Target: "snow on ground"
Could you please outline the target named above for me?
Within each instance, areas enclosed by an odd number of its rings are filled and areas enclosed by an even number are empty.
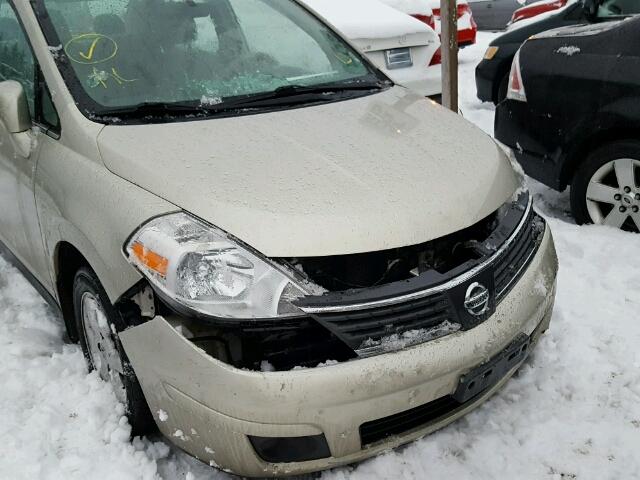
[[[478,410],[431,436],[353,467],[339,469],[322,474],[324,480],[459,478],[464,479],[640,479],[640,321],[640,237],[603,227],[577,227],[569,217],[568,194],[560,194],[532,181],[537,206],[548,218],[556,239],[561,265],[556,306],[551,327],[516,378]],[[0,480],[78,480],[225,479],[230,477],[187,456],[158,438],[128,441],[129,427],[110,387],[93,374],[87,374],[79,346],[64,344],[61,323],[15,269],[0,261]],[[491,134],[494,108],[476,101],[473,70],[493,35],[478,33],[478,44],[461,51],[461,106],[464,116]]]

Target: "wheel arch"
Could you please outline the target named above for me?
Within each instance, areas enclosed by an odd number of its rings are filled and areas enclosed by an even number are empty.
[[[623,127],[613,126],[591,135],[587,135],[581,142],[577,142],[577,146],[567,155],[566,159],[561,168],[559,182],[562,190],[572,183],[572,181],[576,170],[590,152],[607,144],[625,141],[633,141],[638,142],[640,138],[640,127]]]

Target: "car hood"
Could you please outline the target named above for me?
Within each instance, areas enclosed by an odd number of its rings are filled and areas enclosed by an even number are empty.
[[[223,229],[270,257],[317,256],[359,253],[418,244],[470,226],[496,210],[519,187],[518,178],[505,154],[488,136],[456,114],[396,86],[378,94],[340,102],[276,112],[197,121],[146,125],[113,125],[103,128],[97,140],[105,163],[112,172]]]
[[[611,30],[618,27],[623,20],[619,20],[615,21],[611,21],[593,24],[582,24],[558,28],[539,33],[533,36],[532,39],[554,38],[569,37],[591,36],[599,34],[603,32]]]

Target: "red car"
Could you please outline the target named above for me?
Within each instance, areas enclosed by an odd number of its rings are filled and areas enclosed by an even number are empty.
[[[412,16],[428,25],[432,28],[440,35],[440,0],[382,0],[382,2]],[[462,47],[476,43],[477,25],[473,18],[472,12],[466,0],[458,0],[457,5],[458,43]]]
[[[559,9],[565,6],[568,0],[543,0],[527,5],[516,10],[513,14],[509,24],[511,24],[521,20],[531,18],[543,13]]]
[[[466,0],[457,0],[457,9],[458,43],[460,47],[471,45],[476,43],[477,25],[473,17],[471,9]],[[435,18],[436,28],[436,32],[440,34],[440,0],[428,0]]]

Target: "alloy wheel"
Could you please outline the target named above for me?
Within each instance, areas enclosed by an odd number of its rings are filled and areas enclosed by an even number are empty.
[[[85,341],[90,359],[91,367],[97,371],[102,379],[112,384],[116,396],[119,401],[126,404],[126,393],[122,379],[123,370],[119,352],[114,339],[115,334],[99,299],[90,292],[86,292],[82,294],[81,305],[81,316]]]
[[[625,158],[609,161],[598,169],[591,178],[587,187],[586,198],[587,210],[591,219],[594,224],[600,224],[630,231],[640,232],[640,160]]]

